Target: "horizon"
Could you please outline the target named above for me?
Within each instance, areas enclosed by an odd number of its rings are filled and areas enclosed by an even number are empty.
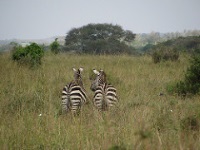
[[[0,32],[0,40],[19,39],[44,39],[59,36],[66,36],[66,33],[73,28],[77,28],[92,23],[108,23],[120,25],[125,30],[131,30],[133,33],[138,34],[156,32],[162,33],[181,32],[185,30],[200,30],[200,22],[199,18],[200,10],[198,7],[200,5],[200,1],[196,0],[187,1],[187,0],[179,1],[181,0],[165,0],[161,2],[160,0],[148,1],[149,0],[135,1],[128,0],[122,1],[117,1],[111,0],[107,1],[89,0],[85,2],[78,0],[73,1],[60,0],[56,1],[50,0],[33,0],[35,1],[27,0],[12,1],[10,0],[0,0],[0,17],[1,21]]]
[[[32,41],[36,40],[34,41],[41,40],[45,40],[50,39],[48,40],[52,39],[52,40],[56,38],[63,37],[64,37],[68,34],[67,33],[64,35],[57,35],[49,37],[35,39],[22,39],[18,38],[4,39],[0,39],[0,41],[7,41],[14,40],[12,41],[17,40],[23,41],[24,40],[31,41],[32,40]],[[163,34],[177,33],[177,32],[178,31],[174,32],[167,32],[165,33],[153,31],[152,32],[146,33],[133,33],[137,35],[146,34],[147,35],[153,33],[157,33],[162,34],[165,35]],[[178,33],[183,34],[181,33],[187,32],[185,33],[192,31],[196,31],[200,32],[200,30],[195,29],[187,30],[186,29],[180,32],[178,32]]]

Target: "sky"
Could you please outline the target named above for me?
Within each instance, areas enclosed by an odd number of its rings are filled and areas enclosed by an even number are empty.
[[[200,30],[200,0],[0,0],[0,40],[13,39],[42,39],[57,36],[66,36],[67,32],[73,28],[77,28],[90,23],[111,23],[114,25],[120,25],[125,30],[130,30],[134,33],[142,33],[159,32],[163,33],[172,32],[182,32],[185,30]]]

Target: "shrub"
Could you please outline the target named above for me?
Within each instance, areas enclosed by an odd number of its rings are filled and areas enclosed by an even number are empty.
[[[179,57],[179,54],[177,50],[172,48],[162,47],[160,48],[155,50],[152,55],[152,60],[153,58],[154,63],[158,63],[163,60],[164,61],[170,60],[173,61],[177,61]]]
[[[194,54],[200,54],[200,43],[197,48],[194,49]]]
[[[200,36],[190,36],[186,37],[180,37],[175,39],[171,39],[164,42],[159,43],[152,47],[152,51],[154,49],[158,49],[162,47],[163,49],[163,46],[166,50],[168,48],[175,49],[180,52],[186,52],[190,54],[196,53],[197,52],[196,50],[200,49]]]
[[[57,40],[59,39],[57,38],[56,37],[55,41],[50,44],[50,48],[51,50],[54,54],[58,54],[60,50],[59,48],[60,46]]]
[[[152,56],[153,62],[155,63],[159,63],[161,60],[161,54],[157,51],[155,51]]]
[[[193,56],[190,62],[191,64],[189,68],[187,70],[185,76],[184,81],[181,81],[177,83],[177,93],[180,95],[185,95],[189,93],[194,94],[196,94],[200,92],[200,55],[196,55],[198,56]]]
[[[15,47],[13,52],[12,59],[18,62],[23,64],[26,63],[32,66],[36,66],[41,64],[41,60],[44,55],[44,51],[43,50],[40,46],[35,43],[32,43],[31,45],[24,47],[19,46]]]
[[[26,49],[21,46],[16,46],[15,48],[14,46],[13,52],[12,59],[18,61],[22,60],[25,56],[26,58],[27,52],[28,51],[24,50]]]

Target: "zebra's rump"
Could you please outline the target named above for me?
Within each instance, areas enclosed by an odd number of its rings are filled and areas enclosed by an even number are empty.
[[[111,107],[116,104],[118,100],[116,92],[116,89],[111,85],[109,85],[105,83],[106,84],[103,84],[97,87],[97,88],[95,92],[94,99],[93,97],[94,105],[100,110],[108,110],[110,106]]]
[[[69,83],[71,84],[67,85],[63,88],[62,95],[62,102],[63,110],[68,111],[70,110],[75,111],[80,108],[82,104],[86,102],[87,97],[85,91],[81,86],[75,84]]]

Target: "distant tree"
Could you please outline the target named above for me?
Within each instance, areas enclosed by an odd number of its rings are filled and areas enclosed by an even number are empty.
[[[147,40],[146,38],[148,44],[155,44],[160,41],[160,33],[156,32],[152,32],[147,36]]]
[[[99,54],[103,53],[105,54],[124,53],[131,52],[132,49],[126,44],[134,40],[135,36],[131,31],[124,31],[119,25],[105,24],[88,24],[88,25],[78,28],[74,28],[69,31],[65,39],[65,45],[67,50],[75,50],[76,52],[83,53],[92,53]]]
[[[146,45],[140,49],[143,53],[147,53],[155,46],[152,44],[148,44]]]
[[[9,43],[9,45],[14,47],[19,45],[18,44],[18,43],[12,41],[12,42]]]
[[[60,50],[60,48],[59,50],[60,45],[57,40],[59,39],[57,38],[56,37],[55,41],[50,44],[50,48],[51,50],[54,54],[58,54]]]

